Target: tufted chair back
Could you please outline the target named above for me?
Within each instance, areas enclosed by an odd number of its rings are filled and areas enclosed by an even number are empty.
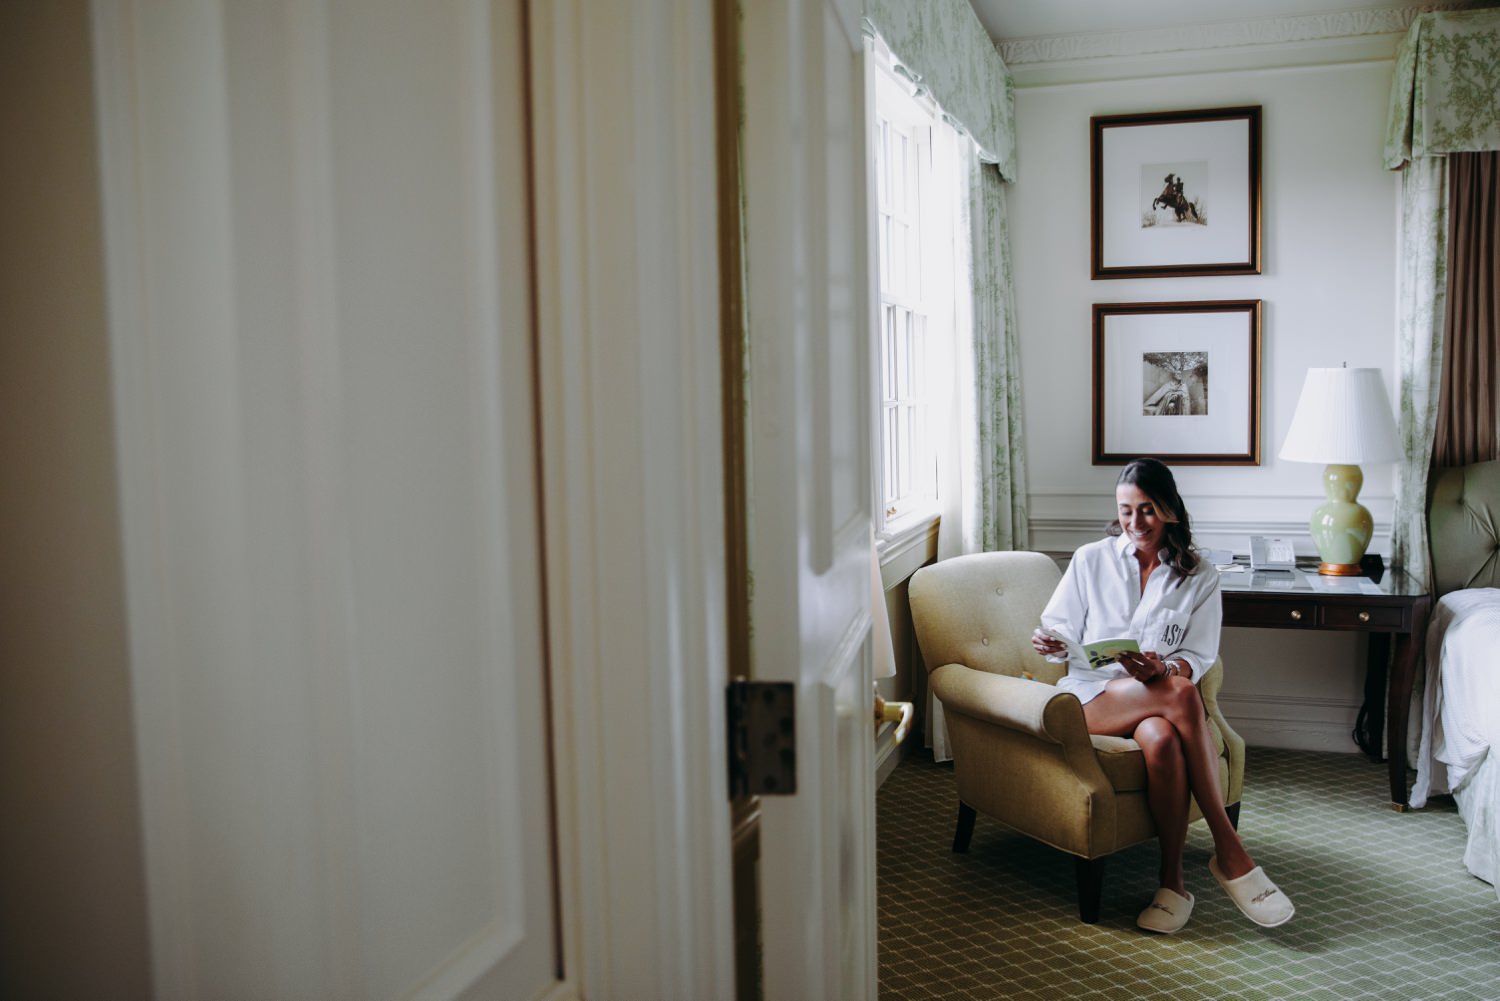
[[[1031,648],[1030,635],[1040,624],[1040,615],[1062,576],[1055,562],[1042,552],[973,553],[943,561],[940,572],[934,566],[918,571],[911,580],[909,594],[914,620],[927,626],[919,629],[919,641],[928,670],[953,662],[978,670],[1056,684],[1068,665],[1050,663]]]
[[[1428,508],[1429,534],[1435,592],[1438,597],[1451,591],[1471,587],[1500,587],[1500,459],[1439,470]]]

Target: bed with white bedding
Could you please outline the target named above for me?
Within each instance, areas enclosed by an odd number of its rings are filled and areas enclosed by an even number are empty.
[[[1468,830],[1464,863],[1474,875],[1492,884],[1500,898],[1500,460],[1440,471],[1428,510],[1435,590],[1439,596],[1429,620],[1425,649],[1426,677],[1421,708],[1421,726],[1415,778],[1409,801],[1414,809],[1425,805],[1430,795],[1451,793]]]
[[[1415,779],[1409,801],[1413,809],[1423,807],[1430,795],[1452,793],[1469,831],[1464,864],[1478,877],[1496,885],[1500,865],[1500,749],[1500,694],[1500,588],[1474,588],[1451,592],[1438,600],[1428,626],[1426,657],[1427,677],[1422,704],[1422,725]]]

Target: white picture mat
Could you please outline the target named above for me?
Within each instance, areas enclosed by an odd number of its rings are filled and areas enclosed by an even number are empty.
[[[1100,181],[1102,222],[1101,264],[1105,268],[1251,262],[1249,118],[1215,121],[1105,127],[1101,131]],[[1141,168],[1145,163],[1207,162],[1209,177],[1204,196],[1209,224],[1202,226],[1141,227]]]
[[[1252,450],[1250,437],[1251,399],[1250,345],[1252,317],[1248,309],[1229,312],[1106,314],[1103,318],[1103,449],[1105,453],[1143,455],[1203,454],[1244,454]],[[1142,411],[1145,388],[1143,356],[1146,352],[1201,351],[1208,353],[1207,415],[1144,415]]]

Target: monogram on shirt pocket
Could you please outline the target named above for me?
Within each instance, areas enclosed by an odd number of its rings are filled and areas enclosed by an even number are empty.
[[[1156,624],[1157,628],[1156,632],[1157,644],[1154,649],[1163,656],[1180,648],[1185,639],[1191,616],[1189,611],[1163,610],[1157,618]]]

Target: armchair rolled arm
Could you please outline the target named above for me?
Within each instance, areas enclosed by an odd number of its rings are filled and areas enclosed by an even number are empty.
[[[948,720],[958,795],[962,802],[1030,836],[1088,859],[1116,848],[1117,813],[1112,804],[1115,793],[1099,761],[1088,731],[1081,703],[1076,696],[1045,683],[977,670],[960,664],[947,664],[931,672],[932,691],[941,701]]]
[[[947,664],[930,673],[932,692],[940,699],[946,712],[963,714],[978,720],[1029,734],[1048,743],[1091,745],[1081,705],[1075,695],[1040,682],[980,671],[958,664]]]

